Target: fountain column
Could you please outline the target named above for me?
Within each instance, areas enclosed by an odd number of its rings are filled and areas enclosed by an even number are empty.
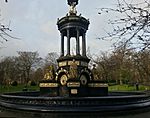
[[[64,35],[65,34],[61,33],[61,56],[64,56]]]
[[[70,55],[70,33],[68,28],[67,31],[67,55]]]
[[[82,40],[82,56],[86,56],[86,44],[85,33],[83,33]]]
[[[76,55],[80,55],[80,44],[79,35],[80,35],[79,32],[80,34],[79,29],[77,29],[77,33],[76,42]]]

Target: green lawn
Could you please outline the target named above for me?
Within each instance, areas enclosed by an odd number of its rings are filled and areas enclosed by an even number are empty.
[[[18,92],[23,90],[25,87],[25,85],[12,86],[10,85],[8,86],[0,86],[0,93],[14,92]],[[27,86],[29,92],[30,91],[35,91],[39,90],[39,87],[37,86]]]
[[[25,85],[12,86],[10,85],[8,86],[0,86],[0,93],[14,92],[18,92],[23,90],[25,86]],[[114,86],[109,86],[109,91],[136,91],[136,87],[135,86],[125,85],[112,85]],[[39,90],[39,87],[37,86],[27,86],[29,92],[30,91],[35,91]],[[147,86],[139,85],[139,91],[148,90],[150,90],[150,86]]]
[[[113,86],[109,86],[109,91],[136,91],[136,87],[135,86],[127,85],[115,85]],[[150,90],[150,86],[147,86],[139,85],[139,91]]]

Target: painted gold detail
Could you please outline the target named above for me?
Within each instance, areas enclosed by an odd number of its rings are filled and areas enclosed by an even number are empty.
[[[76,89],[71,89],[71,94],[77,94],[78,92],[78,90]]]
[[[67,61],[62,61],[64,62],[59,62],[59,67],[66,66],[67,65]]]
[[[40,85],[38,86],[43,87],[58,87],[58,83],[40,83]]]
[[[66,85],[67,83],[68,78],[67,75],[65,75],[65,74],[61,76],[60,81],[61,85]]]
[[[69,82],[68,84],[67,82],[67,87],[80,87],[80,83],[78,82]]]
[[[75,62],[76,65],[80,65],[79,61],[68,61],[68,65],[73,65]]]

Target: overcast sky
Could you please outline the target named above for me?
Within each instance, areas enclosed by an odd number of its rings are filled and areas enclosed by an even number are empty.
[[[5,44],[0,44],[0,46],[5,48],[0,49],[0,56],[12,56],[18,54],[15,52],[20,51],[38,51],[40,55],[40,56],[44,57],[47,53],[52,52],[58,52],[59,54],[60,48],[60,34],[57,28],[56,21],[57,23],[57,18],[61,18],[61,17],[65,16],[68,11],[68,9],[67,0],[8,0],[8,3],[5,3],[4,0],[0,0],[1,18],[1,22],[7,25],[8,25],[10,21],[10,27],[12,30],[11,35],[20,38],[20,40],[14,39],[9,39],[9,41],[4,43]],[[80,14],[90,20],[90,25],[89,29],[87,33],[87,47],[90,47],[91,53],[97,53],[101,51],[101,50],[105,51],[110,49],[111,43],[110,41],[103,41],[96,39],[98,37],[104,34],[104,28],[107,28],[107,24],[108,16],[102,15],[98,15],[98,8],[107,7],[114,7],[115,3],[116,0],[79,0],[79,4],[77,7],[78,14]],[[111,17],[110,15],[109,18]]]

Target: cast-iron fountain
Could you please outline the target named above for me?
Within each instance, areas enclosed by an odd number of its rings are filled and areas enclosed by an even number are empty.
[[[78,0],[68,0],[68,5],[70,5],[70,9],[68,14],[64,17],[60,19],[59,18],[57,23],[61,36],[61,54],[58,60],[58,68],[56,74],[52,74],[53,70],[51,68],[49,71],[51,77],[46,80],[47,81],[43,80],[40,84],[41,92],[42,94],[46,94],[50,96],[78,97],[95,96],[107,95],[108,93],[108,88],[106,84],[96,81],[94,79],[93,75],[91,71],[88,67],[88,64],[90,60],[86,55],[86,32],[88,29],[89,24],[89,20],[88,20],[80,15],[80,16],[77,15],[76,6],[78,4]],[[70,45],[72,40],[76,40],[76,53],[73,55],[70,54],[71,47]],[[64,48],[65,48],[64,44],[65,40],[67,43],[67,52],[65,55]],[[80,42],[82,42],[82,45],[80,45]],[[65,39],[66,36],[66,41]]]
[[[49,112],[47,113],[56,112],[77,112],[75,113],[82,112],[108,112],[123,111],[140,109],[150,107],[150,96],[144,92],[108,92],[108,86],[107,84],[97,80],[96,81],[92,72],[88,67],[88,64],[90,60],[86,55],[86,33],[88,29],[89,24],[90,24],[89,20],[85,18],[80,15],[77,15],[76,5],[78,4],[78,0],[68,0],[68,4],[70,7],[69,13],[65,17],[58,19],[57,23],[61,36],[61,52],[60,56],[57,60],[58,64],[58,68],[55,73],[52,66],[49,71],[47,76],[41,81],[39,85],[41,90],[37,92],[25,92],[7,93],[0,96],[0,106],[4,107],[8,109],[13,109],[22,111],[41,112]],[[71,43],[72,39],[76,41],[76,49],[75,54],[70,54],[71,47]],[[65,44],[65,40],[67,44],[67,52],[65,52]]]

